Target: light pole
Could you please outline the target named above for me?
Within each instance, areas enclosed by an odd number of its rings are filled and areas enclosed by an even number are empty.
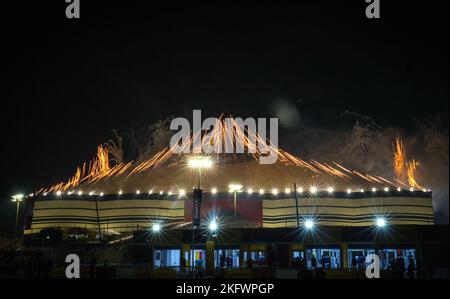
[[[24,195],[22,194],[15,194],[17,195],[13,195],[11,201],[15,203],[16,203],[16,213],[15,220],[14,235],[14,239],[12,243],[13,245],[14,253],[16,249],[16,243],[18,231],[18,224],[19,212],[20,204],[22,201],[24,197]]]
[[[232,184],[230,185],[229,186],[229,191],[234,194],[234,199],[233,203],[234,211],[234,222],[236,225],[237,215],[237,193],[243,192],[242,191],[243,186],[239,184]]]
[[[188,160],[188,167],[196,171],[197,171],[197,189],[194,189],[193,195],[192,208],[192,247],[190,256],[192,261],[193,271],[193,277],[195,280],[195,252],[194,248],[195,244],[195,231],[196,227],[200,225],[200,206],[202,197],[201,180],[201,175],[203,170],[210,169],[213,165],[212,160],[208,157],[197,156],[199,157],[194,157]]]

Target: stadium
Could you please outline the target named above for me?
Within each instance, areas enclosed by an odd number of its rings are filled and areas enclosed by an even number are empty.
[[[164,149],[144,161],[112,164],[110,158],[114,148],[99,145],[96,159],[78,168],[75,175],[66,182],[27,195],[27,215],[25,221],[25,235],[32,239],[50,229],[60,229],[65,238],[82,239],[91,243],[97,242],[112,252],[117,244],[128,244],[130,256],[120,250],[108,255],[108,261],[119,265],[125,261],[145,264],[152,268],[172,269],[176,274],[198,265],[206,269],[206,273],[212,274],[219,269],[227,268],[229,277],[250,275],[238,271],[256,267],[260,269],[252,277],[263,275],[292,278],[294,272],[280,272],[280,268],[293,268],[302,260],[308,270],[318,267],[339,272],[364,267],[366,256],[374,252],[381,257],[382,269],[387,271],[400,261],[405,268],[411,263],[423,263],[428,242],[421,238],[425,235],[440,235],[434,224],[431,190],[419,187],[413,172],[404,159],[401,141],[396,140],[393,164],[399,174],[404,173],[404,182],[397,178],[386,178],[351,170],[336,162],[322,163],[314,160],[306,161],[278,149],[279,162],[270,165],[258,164],[256,155],[243,154],[239,155],[190,155],[176,154],[170,149]],[[202,189],[201,204],[196,203],[201,223],[193,229],[193,194],[196,189]],[[271,269],[275,264],[278,270],[268,275],[263,269]]]

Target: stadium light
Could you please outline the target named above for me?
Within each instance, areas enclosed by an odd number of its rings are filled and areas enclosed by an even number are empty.
[[[242,192],[242,190],[243,186],[239,184],[230,184],[229,187],[229,191],[232,193],[237,193]]]
[[[310,189],[310,193],[312,194],[316,194],[318,191],[317,187],[316,186],[312,186]]]
[[[213,163],[210,157],[203,157],[201,156],[197,157],[189,158],[188,163],[189,168],[196,170],[198,173],[198,179],[197,177],[198,183],[198,189],[201,189],[201,173],[203,169],[208,169],[212,167]]]
[[[215,232],[218,228],[217,222],[214,220],[210,222],[208,227],[211,232]]]
[[[188,165],[190,168],[199,169],[203,169],[201,168],[207,169],[212,167],[214,165],[209,157],[195,157],[188,160]]]
[[[329,187],[328,189],[328,193],[332,194],[334,192],[334,188],[333,187]]]
[[[11,201],[14,202],[21,202],[23,200],[24,196],[23,194],[16,194],[12,196]]]
[[[306,220],[304,224],[305,228],[309,230],[314,228],[314,224],[313,220]]]
[[[155,233],[159,232],[161,229],[161,225],[157,223],[154,223],[152,226],[152,231]]]
[[[386,220],[384,218],[380,217],[376,219],[376,223],[377,227],[382,228],[386,226]]]
[[[24,197],[24,195],[22,194],[16,194],[12,196],[11,201],[16,203],[16,213],[15,222],[14,235],[13,248],[16,249],[16,243],[18,231],[18,223],[20,203],[21,203]]]
[[[233,192],[233,197],[234,215],[234,221],[236,224],[237,216],[237,193],[242,192],[242,190],[243,186],[240,184],[230,184],[229,186],[229,190],[232,194]]]

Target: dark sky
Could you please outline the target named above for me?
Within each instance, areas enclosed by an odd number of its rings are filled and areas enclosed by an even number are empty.
[[[160,1],[81,1],[81,20],[69,20],[64,17],[65,3],[60,1],[36,1],[2,4],[1,35],[2,60],[1,117],[2,159],[0,191],[3,221],[12,220],[9,194],[20,191],[24,192],[68,178],[77,165],[93,156],[96,146],[109,138],[111,128],[124,132],[133,126],[139,127],[170,116],[189,116],[194,108],[201,108],[206,116],[216,116],[221,113],[230,113],[236,116],[267,116],[272,102],[280,98],[294,103],[301,112],[303,125],[328,128],[335,127],[341,112],[348,110],[369,115],[383,125],[398,126],[413,130],[412,118],[443,113],[448,116],[448,1],[381,1],[381,20],[368,20],[364,13],[366,4],[364,0],[324,1],[181,1],[147,4]]]

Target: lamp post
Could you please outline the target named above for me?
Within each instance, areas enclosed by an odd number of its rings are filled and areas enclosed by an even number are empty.
[[[242,192],[242,190],[243,186],[239,184],[233,184],[229,185],[229,190],[234,196],[233,206],[234,210],[234,223],[236,223],[237,217],[237,193]]]
[[[15,203],[16,203],[16,214],[15,218],[14,237],[13,242],[11,243],[13,247],[12,246],[11,252],[15,252],[16,248],[16,243],[18,231],[18,224],[19,212],[20,204],[22,201],[24,197],[24,195],[22,194],[15,194],[17,195],[13,195],[11,201]]]
[[[192,247],[190,256],[192,261],[193,270],[193,277],[195,280],[195,252],[194,248],[195,244],[195,231],[196,227],[200,225],[200,206],[202,197],[201,180],[201,175],[203,170],[209,169],[214,165],[209,157],[204,157],[200,156],[198,157],[194,157],[188,160],[188,167],[196,171],[197,171],[197,189],[195,189],[193,193],[192,212],[193,212],[192,217]]]

